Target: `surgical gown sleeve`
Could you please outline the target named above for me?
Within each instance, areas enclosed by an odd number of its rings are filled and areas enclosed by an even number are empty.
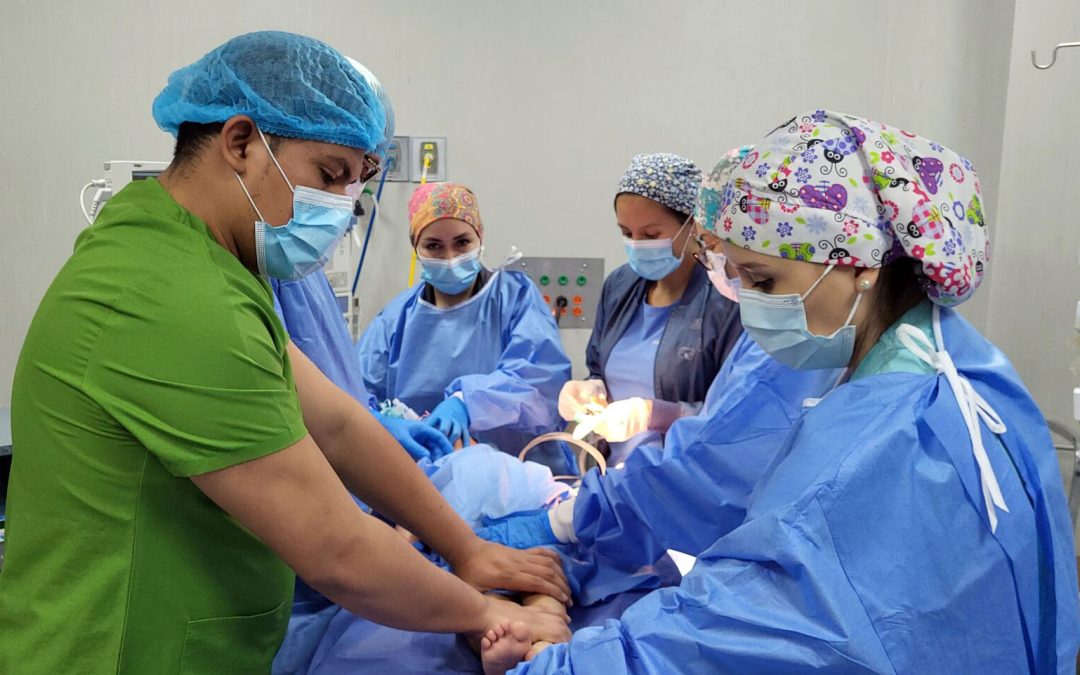
[[[516,675],[668,673],[694,674],[775,672],[792,673],[895,673],[853,589],[846,583],[831,541],[810,540],[803,534],[823,532],[820,510],[813,504],[798,517],[790,511],[733,533],[727,547],[741,557],[703,556],[680,586],[656,590],[627,609],[619,619],[576,631],[569,643],[552,646],[512,672]]]
[[[1059,476],[1033,475],[1028,452],[1053,453],[1049,443],[1032,431],[1042,420],[983,390],[1011,429],[999,439],[982,427],[986,448],[1010,511],[1000,513],[996,533],[989,526],[964,423],[948,385],[934,376],[893,373],[841,387],[802,418],[755,490],[744,522],[706,550],[679,587],[655,591],[602,627],[579,630],[569,643],[549,648],[514,673],[811,673],[964,673],[1073,672],[1078,624],[1075,570],[1069,570],[1073,548],[1067,527],[1045,529],[1034,508],[1067,524]],[[1047,502],[1033,484],[1051,485],[1056,495]]]
[[[275,309],[291,340],[333,383],[369,409],[377,409],[376,401],[364,387],[353,344],[334,293],[323,270],[318,270],[297,281],[270,280]]]
[[[577,631],[569,643],[553,646],[513,672],[517,674],[589,673],[700,673],[803,672],[896,673],[859,598],[848,580],[819,497],[825,486],[816,482],[821,471],[805,465],[798,487],[790,487],[774,498],[777,504],[737,527],[703,553],[679,587],[656,590],[625,611],[619,620]]]
[[[365,387],[376,402],[380,403],[390,398],[390,359],[391,339],[396,326],[397,317],[383,309],[372,321],[359,340],[356,350]]]
[[[503,428],[534,435],[555,431],[562,424],[557,411],[557,399],[562,386],[569,380],[571,364],[563,349],[557,327],[537,288],[525,278],[522,283],[506,286],[506,294],[500,298],[502,305],[504,347],[494,371],[460,376],[449,384],[444,393],[448,396],[460,392],[464,399],[470,418],[470,430],[477,432]]]
[[[581,547],[591,552],[590,556],[626,570],[654,563],[668,548],[696,555],[742,522],[751,490],[782,446],[801,410],[804,399],[821,396],[837,378],[838,370],[796,371],[774,361],[744,333],[738,340],[712,386],[702,414],[675,421],[662,444],[642,446],[630,455],[623,469],[613,469],[604,476],[589,471],[575,501],[574,526]]]

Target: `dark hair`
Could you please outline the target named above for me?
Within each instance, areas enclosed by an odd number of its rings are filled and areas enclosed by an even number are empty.
[[[173,163],[178,166],[189,165],[196,160],[203,148],[211,142],[213,138],[220,134],[224,126],[224,122],[214,123],[204,123],[184,122],[179,125],[173,156]],[[281,138],[267,134],[267,141],[272,151],[275,151],[280,143]]]
[[[906,312],[926,298],[925,278],[921,273],[921,263],[916,259],[902,257],[882,267],[878,277],[875,298],[875,310],[883,328],[887,328],[897,321]]]
[[[879,273],[873,297],[873,305],[870,317],[872,325],[879,335],[891,327],[908,311],[926,298],[926,280],[921,271],[921,263],[915,259],[902,257],[882,267]],[[860,350],[857,343],[856,351]],[[868,334],[864,332],[862,338]]]
[[[201,150],[216,136],[221,133],[225,123],[202,123],[184,122],[179,125],[173,156],[173,164],[178,165],[184,165],[191,164],[198,156]]]

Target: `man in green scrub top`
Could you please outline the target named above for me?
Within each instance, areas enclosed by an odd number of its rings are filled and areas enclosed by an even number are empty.
[[[478,634],[502,620],[523,620],[547,640],[567,639],[566,618],[497,602],[475,590],[501,587],[568,598],[566,583],[554,553],[512,551],[479,541],[375,418],[327,380],[289,341],[274,312],[267,276],[301,275],[314,268],[348,222],[346,188],[372,174],[389,127],[389,111],[366,73],[317,40],[286,33],[255,33],[234,39],[173,75],[153,108],[159,125],[177,134],[177,157],[160,179],[132,183],[109,202],[94,225],[81,233],[71,257],[48,290],[30,327],[16,369],[12,409],[15,454],[10,488],[7,560],[0,578],[0,673],[266,673],[285,630],[296,573],[337,603],[372,620],[405,629]],[[345,486],[379,512],[413,532],[452,564],[456,577],[432,565],[384,523],[361,512]]]

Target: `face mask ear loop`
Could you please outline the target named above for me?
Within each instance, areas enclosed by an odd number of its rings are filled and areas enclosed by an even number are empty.
[[[688,235],[684,242],[678,257],[680,261],[684,259],[690,242],[695,237]],[[681,235],[684,229],[690,224],[693,219],[693,215],[689,215],[676,235],[676,238]]]
[[[822,281],[835,267],[835,265],[827,265],[825,271],[821,275],[807,291],[802,295],[800,299],[804,301],[818,286]]]
[[[843,326],[841,328],[847,327],[851,322],[856,312],[863,297],[863,291],[858,291],[857,294],[856,299]]]
[[[237,178],[245,194],[249,200],[249,202],[252,206],[261,222],[266,222],[251,196],[242,179],[239,174],[234,172],[234,174]]]
[[[844,323],[839,330],[841,330],[851,324],[851,322],[862,300],[864,291],[858,291],[854,302]],[[835,265],[828,265],[824,273],[819,278],[801,298],[804,301],[810,294],[835,267]]]
[[[267,140],[261,130],[261,129],[256,128],[273,162],[279,171],[291,191],[295,192],[295,189],[293,185],[286,175],[272,150],[271,150]]]

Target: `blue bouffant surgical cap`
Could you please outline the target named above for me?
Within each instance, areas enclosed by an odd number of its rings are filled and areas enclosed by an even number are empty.
[[[241,114],[250,116],[263,132],[279,136],[332,143],[372,152],[384,152],[392,130],[392,111],[379,83],[369,71],[356,68],[350,60],[329,46],[312,38],[287,32],[265,31],[238,36],[170,75],[167,86],[153,102],[153,116],[159,127],[175,136],[181,123],[219,123]]]
[[[381,159],[386,160],[388,147],[393,139],[395,128],[395,119],[393,107],[387,95],[380,82],[366,66],[352,58],[346,57],[350,64],[360,72],[377,96],[385,113],[385,120],[383,138],[383,142],[376,148],[376,152]]]

